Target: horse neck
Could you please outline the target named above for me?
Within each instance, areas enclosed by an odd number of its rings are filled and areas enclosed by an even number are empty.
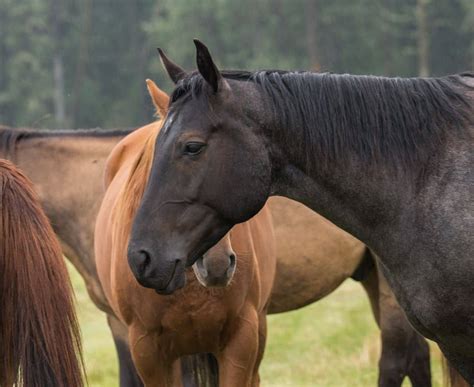
[[[377,249],[381,239],[386,240],[385,234],[397,234],[406,220],[406,216],[413,212],[417,197],[421,191],[432,184],[433,178],[444,162],[444,156],[433,155],[427,159],[426,165],[415,172],[401,168],[397,170],[390,165],[379,162],[368,162],[354,154],[349,157],[350,161],[336,160],[322,168],[318,155],[309,154],[307,163],[302,166],[300,150],[279,142],[277,138],[274,143],[273,155],[277,155],[273,161],[274,165],[279,165],[272,194],[285,196],[303,203],[338,226],[356,237],[372,248]],[[280,128],[275,125],[270,130],[293,132],[294,128]],[[438,149],[439,153],[443,154],[443,149]]]
[[[346,231],[367,243],[374,234],[374,231],[380,231],[388,226],[393,222],[402,202],[406,200],[410,190],[405,191],[401,197],[390,197],[396,183],[384,178],[379,180],[374,176],[365,176],[354,169],[342,168],[338,169],[337,165],[333,165],[331,172],[327,171],[324,175],[311,174],[289,163],[279,172],[275,189],[275,194],[289,197],[304,204]]]
[[[454,163],[448,154],[451,149],[458,149],[472,115],[465,89],[453,79],[438,79],[422,80],[320,75],[315,74],[289,75],[287,82],[262,80],[263,96],[273,114],[269,114],[263,126],[265,135],[272,146],[271,152],[275,166],[274,175],[278,176],[275,191],[301,201],[364,241],[370,238],[375,229],[394,227],[404,211],[410,211],[410,205],[424,188],[436,183],[436,173]],[[287,89],[292,91],[285,100]]]

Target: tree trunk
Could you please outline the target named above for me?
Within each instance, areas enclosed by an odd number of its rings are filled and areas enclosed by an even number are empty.
[[[316,71],[320,71],[321,65],[319,59],[319,54],[317,44],[317,0],[305,0],[305,13],[306,35],[306,41],[307,53],[311,70]]]
[[[429,66],[429,34],[427,16],[427,7],[430,0],[417,0],[416,12],[417,26],[417,35],[418,69],[418,75],[421,77],[425,77],[429,76],[430,71]]]
[[[90,31],[92,14],[91,5],[92,7],[91,0],[84,0],[83,5],[83,13],[78,56],[73,87],[73,91],[72,112],[71,116],[73,127],[77,126],[77,121],[80,102],[81,88],[85,70],[88,54],[89,33]]]
[[[61,54],[57,52],[54,57],[53,62],[54,88],[54,97],[55,117],[56,125],[60,128],[64,128],[66,119],[65,109],[64,76],[64,71],[63,60]]]
[[[53,99],[54,109],[55,127],[64,128],[66,123],[65,99],[64,78],[64,66],[62,54],[62,41],[64,33],[64,11],[62,2],[55,0],[51,0],[50,6],[51,39],[53,46],[53,60],[52,64],[53,82]]]

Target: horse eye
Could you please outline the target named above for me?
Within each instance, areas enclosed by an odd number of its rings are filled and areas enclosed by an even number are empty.
[[[204,149],[205,145],[204,143],[196,142],[190,142],[186,144],[184,148],[184,154],[191,155],[196,155],[198,154]]]

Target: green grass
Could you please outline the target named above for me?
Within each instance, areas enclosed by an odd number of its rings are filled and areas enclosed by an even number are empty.
[[[379,333],[371,314],[367,298],[361,287],[349,279],[334,293],[321,301],[300,310],[279,315],[269,316],[268,340],[264,359],[260,369],[262,386],[292,386],[357,387],[376,386],[377,376],[377,363],[380,350]],[[117,387],[117,364],[114,345],[103,313],[97,310],[89,299],[81,279],[77,273],[71,269],[73,284],[76,291],[79,317],[82,331],[84,351],[89,383],[91,387]],[[434,349],[432,353],[432,367],[434,386],[441,386],[442,377],[438,350]],[[406,379],[404,386],[411,386]]]

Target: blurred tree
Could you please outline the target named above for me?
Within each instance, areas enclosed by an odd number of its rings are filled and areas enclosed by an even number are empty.
[[[429,35],[427,17],[427,7],[429,3],[429,0],[417,0],[416,12],[418,35],[418,75],[421,77],[426,77],[430,74],[429,67]]]
[[[49,12],[51,31],[51,38],[53,49],[53,63],[54,99],[54,114],[55,122],[58,127],[65,127],[66,123],[65,98],[64,69],[63,49],[61,42],[65,32],[65,20],[66,16],[64,10],[65,3],[59,0],[50,0]]]
[[[473,70],[473,59],[474,23],[473,17],[474,9],[474,1],[452,0],[438,0],[430,4],[429,11],[429,22],[431,26],[430,47],[430,62],[432,71],[432,75],[440,75],[459,72],[467,70]]]
[[[470,0],[250,0],[199,0],[112,0],[0,0],[0,124],[52,127],[126,127],[143,124],[151,119],[152,109],[147,97],[144,81],[147,77],[155,79],[161,87],[171,91],[172,87],[159,62],[155,47],[163,47],[171,58],[187,69],[195,69],[195,62],[192,38],[198,37],[207,44],[222,68],[260,69],[265,68],[301,69],[395,76],[412,76],[431,73],[437,75],[472,69],[474,62],[474,1]]]
[[[309,66],[312,71],[320,71],[321,69],[318,47],[318,42],[317,40],[319,33],[317,26],[318,7],[317,0],[306,0],[305,9],[306,37],[306,43],[308,55],[310,66]]]
[[[20,2],[13,0],[0,0],[1,29],[0,48],[1,55],[0,80],[0,122],[8,124],[36,126],[53,122],[52,107],[52,98],[53,92],[50,59],[52,55],[52,46],[48,34],[48,5],[45,1],[25,2]],[[45,71],[46,67],[50,71]]]

